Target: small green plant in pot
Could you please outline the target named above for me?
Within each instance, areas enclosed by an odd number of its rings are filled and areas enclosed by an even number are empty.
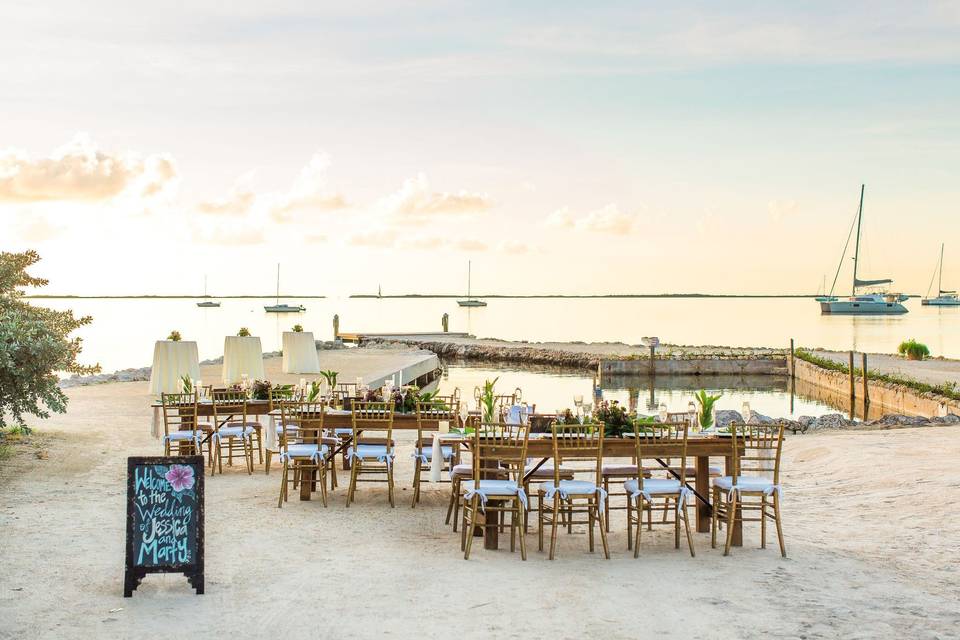
[[[177,330],[172,330],[169,335],[168,334],[167,340],[174,341],[181,341],[182,338],[180,332]]]
[[[243,337],[250,337],[251,333],[247,327],[241,327],[238,332],[236,336]]]
[[[498,377],[493,380],[485,380],[483,389],[480,392],[479,401],[483,423],[491,423],[496,422],[496,400],[495,385],[500,377]]]
[[[917,342],[914,338],[900,343],[898,351],[901,355],[905,355],[910,360],[922,360],[930,355],[929,349],[925,344]]]
[[[292,328],[293,333],[294,332],[299,333],[303,332],[303,326],[299,324],[295,324]]]
[[[698,414],[699,422],[701,429],[708,429],[714,426],[714,406],[717,400],[721,398],[723,394],[711,395],[704,390],[700,390],[694,396],[700,408]]]
[[[326,381],[331,391],[331,393],[336,386],[337,382],[338,372],[331,370],[327,370],[325,371],[321,371],[320,374]]]

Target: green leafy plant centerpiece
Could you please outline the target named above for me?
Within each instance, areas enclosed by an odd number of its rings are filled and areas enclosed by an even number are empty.
[[[336,387],[338,375],[337,371],[330,370],[320,371],[320,375],[324,378],[328,385],[331,391]]]
[[[615,401],[603,401],[597,406],[593,414],[593,419],[604,424],[604,437],[621,437],[628,428],[632,428],[632,423],[627,409]]]
[[[192,380],[189,375],[182,375],[181,378],[181,382],[182,392],[188,394],[194,392]]]
[[[310,383],[309,390],[306,395],[306,400],[309,402],[316,402],[320,399],[321,393],[321,387],[320,382],[315,380]]]
[[[292,328],[292,331],[295,332],[299,333],[303,332],[303,326],[299,324],[295,324]]]
[[[711,395],[704,390],[700,390],[694,396],[700,408],[698,413],[699,423],[702,429],[708,429],[714,425],[714,406],[717,400],[721,398],[723,394]]]
[[[181,333],[177,330],[172,330],[168,336],[166,340],[178,342],[182,340]]]
[[[238,332],[236,336],[243,337],[249,337],[252,335],[247,327],[241,327]]]
[[[497,418],[496,413],[496,398],[495,385],[499,379],[499,377],[492,380],[485,380],[483,388],[480,390],[479,399],[480,408],[483,422],[488,424],[495,422]]]
[[[898,352],[911,360],[922,360],[930,355],[929,349],[925,344],[918,342],[914,339],[901,342],[898,348]]]

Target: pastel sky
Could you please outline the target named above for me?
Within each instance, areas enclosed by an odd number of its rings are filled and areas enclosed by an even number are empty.
[[[306,294],[448,292],[465,289],[467,259],[473,260],[474,291],[506,293],[709,292],[813,292],[835,268],[856,208],[860,183],[866,183],[863,277],[894,277],[899,290],[925,292],[941,241],[947,241],[946,280],[960,287],[960,2],[653,3],[623,2],[271,2],[195,0],[173,9],[168,3],[104,0],[87,2],[4,2],[0,14],[0,250],[38,249],[44,260],[35,272],[51,279],[50,293],[201,293],[204,273],[214,294],[270,293],[277,261],[283,264],[283,290]]]

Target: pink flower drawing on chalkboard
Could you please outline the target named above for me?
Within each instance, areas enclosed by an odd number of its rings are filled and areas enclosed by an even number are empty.
[[[178,492],[192,489],[195,482],[193,467],[182,465],[172,465],[165,475],[165,479],[169,482],[174,491]]]

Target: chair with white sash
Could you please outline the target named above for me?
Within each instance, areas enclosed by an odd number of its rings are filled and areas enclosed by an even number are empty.
[[[630,495],[627,511],[628,537],[628,550],[633,549],[635,558],[639,557],[643,515],[647,513],[649,529],[653,524],[652,511],[662,509],[673,514],[672,520],[661,522],[657,524],[673,524],[675,548],[680,549],[680,522],[682,518],[691,557],[695,555],[687,508],[687,501],[692,492],[685,485],[687,439],[689,424],[643,423],[634,423],[635,453],[638,463],[638,471],[632,479],[624,482],[624,489]],[[644,460],[654,460],[657,464],[665,458],[672,458],[678,470],[675,476],[655,478],[639,471],[644,468]]]
[[[239,452],[243,455],[248,474],[253,474],[253,437],[256,432],[254,427],[248,423],[248,410],[246,393],[240,390],[226,389],[212,391],[212,402],[214,422],[214,431],[210,441],[214,451],[212,463],[213,470],[223,473],[223,458],[226,451],[229,466],[232,466],[234,453]]]
[[[711,524],[711,544],[715,549],[718,525],[724,523],[727,528],[724,556],[729,554],[732,545],[735,520],[761,523],[761,548],[766,548],[767,520],[773,520],[776,527],[781,556],[786,557],[780,508],[782,493],[780,482],[780,466],[784,428],[783,424],[748,425],[741,423],[730,423],[732,474],[714,479],[712,491],[713,514]],[[758,514],[756,517],[747,517],[748,513]]]
[[[517,533],[519,529],[521,559],[526,560],[525,534],[523,528],[523,513],[527,506],[527,497],[522,485],[522,478],[525,465],[529,431],[528,425],[495,423],[479,425],[473,434],[472,449],[472,479],[461,483],[464,492],[462,500],[463,515],[461,535],[461,545],[465,559],[469,559],[474,536],[474,527],[500,527],[500,517],[510,513],[511,553],[515,550]]]
[[[164,429],[163,443],[165,456],[176,455],[202,455],[202,444],[204,433],[201,426],[198,422],[198,401],[196,393],[161,394]]]
[[[282,401],[280,407],[282,424],[286,427],[279,434],[279,458],[283,465],[280,496],[278,503],[278,509],[288,500],[290,483],[296,488],[304,483],[309,484],[312,491],[319,483],[322,505],[327,508],[326,475],[329,461],[332,455],[332,448],[323,439],[324,404],[312,402]]]
[[[434,464],[439,464],[442,471],[452,471],[454,466],[459,462],[459,448],[458,444],[440,446],[441,460],[437,461],[433,460],[433,437],[425,436],[426,428],[443,420],[451,426],[457,426],[459,417],[459,403],[451,396],[446,397],[434,396],[428,401],[416,400],[417,438],[412,456],[414,461],[413,495],[412,508],[415,508],[420,499],[421,483],[429,481],[429,476],[423,477],[424,472],[431,473]]]
[[[348,508],[355,497],[357,484],[361,482],[386,482],[388,486],[388,496],[391,507],[395,507],[394,492],[394,470],[395,444],[392,438],[394,414],[394,402],[364,402],[354,401],[351,408],[352,428],[352,440],[347,452],[351,473],[346,505]],[[371,475],[383,476],[367,480],[362,477]],[[370,432],[385,434],[381,436],[371,436]]]
[[[295,387],[291,385],[274,385],[269,390],[269,402],[268,413],[274,415],[275,442],[278,444],[272,448],[265,445],[265,474],[269,475],[273,455],[279,451],[280,437],[286,425],[282,419],[282,415],[278,417],[274,412],[280,410],[282,402],[298,401],[301,400],[301,392]],[[292,430],[296,427],[295,423],[288,426]]]
[[[569,530],[575,524],[586,524],[588,528],[589,552],[594,552],[594,526],[598,524],[605,558],[610,559],[603,517],[606,493],[601,485],[604,427],[602,423],[568,424],[555,424],[551,425],[554,466],[554,477],[551,482],[542,483],[538,488],[539,516],[539,550],[543,552],[545,527],[549,524],[551,529],[549,560],[554,560],[557,541],[557,535],[561,517],[565,514],[565,523]],[[562,463],[576,461],[590,461],[590,466],[575,469],[588,474],[586,479],[562,479],[560,471]],[[574,520],[577,514],[586,515],[587,520]],[[548,503],[553,504],[548,514],[546,507]]]

